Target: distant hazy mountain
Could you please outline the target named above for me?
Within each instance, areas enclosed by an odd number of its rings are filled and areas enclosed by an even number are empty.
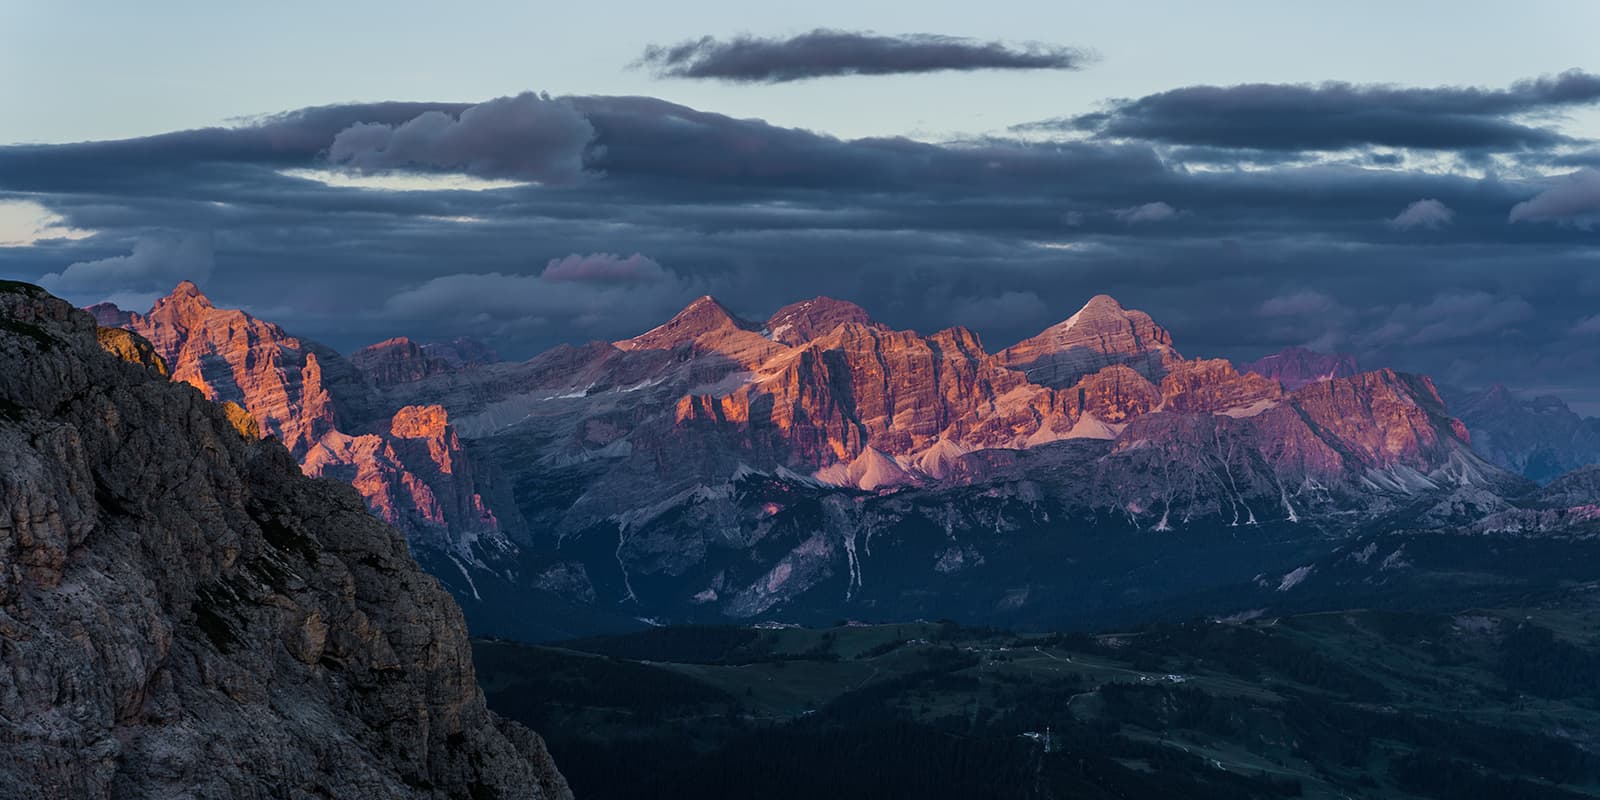
[[[1583,466],[1600,463],[1600,418],[1582,418],[1558,398],[1551,396],[1526,397],[1497,384],[1486,389],[1474,391],[1446,389],[1450,409],[1468,426],[1474,448],[1492,462],[1537,481],[1544,482]]]

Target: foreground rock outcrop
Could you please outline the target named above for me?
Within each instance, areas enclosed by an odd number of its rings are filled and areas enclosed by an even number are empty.
[[[492,466],[479,463],[464,449],[443,408],[402,408],[383,401],[382,387],[437,376],[495,357],[483,344],[464,339],[447,344],[419,345],[403,338],[386,341],[345,358],[332,349],[239,310],[218,307],[193,283],[185,280],[144,314],[126,312],[108,303],[87,309],[102,327],[102,339],[126,349],[121,337],[130,331],[171,368],[171,378],[197,387],[209,400],[236,403],[258,422],[260,435],[279,437],[307,475],[336,477],[356,487],[374,514],[403,533],[419,559],[452,565],[442,576],[461,601],[477,602],[476,578],[494,580],[514,563],[525,524]]]
[[[537,736],[487,712],[475,681],[461,611],[434,579],[419,571],[399,533],[370,516],[358,494],[336,482],[305,478],[282,443],[254,437],[252,416],[211,402],[191,386],[169,381],[139,341],[110,336],[103,351],[93,317],[31,286],[0,284],[0,798],[558,798],[571,796]],[[174,371],[207,367],[180,360]]]

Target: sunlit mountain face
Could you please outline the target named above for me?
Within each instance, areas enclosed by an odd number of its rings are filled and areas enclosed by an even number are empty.
[[[482,343],[424,345],[393,337],[346,357],[239,311],[217,309],[193,283],[182,283],[146,315],[100,304],[94,313],[147,339],[181,379],[218,401],[236,401],[296,455],[306,473],[351,482],[377,516],[404,530],[415,554],[454,592],[481,631],[535,640],[657,623],[953,617],[993,624],[1036,626],[1137,617],[1212,591],[1211,603],[1240,601],[1231,590],[1281,572],[1285,593],[1316,568],[1302,564],[1374,529],[1582,536],[1591,518],[1581,495],[1550,502],[1494,443],[1512,434],[1491,417],[1457,418],[1430,378],[1383,368],[1359,373],[1351,357],[1292,350],[1237,368],[1225,359],[1185,358],[1166,327],[1106,295],[1095,296],[1061,322],[993,354],[965,327],[928,334],[895,330],[855,304],[824,297],[789,304],[762,321],[743,318],[709,295],[633,338],[555,348],[526,361],[501,361]]]
[[[703,798],[1591,797],[1600,783],[1594,674],[1600,619],[1594,553],[1600,522],[1600,64],[1593,63],[1600,9],[1581,4],[1429,9],[1077,8],[1008,0],[982,11],[824,3],[728,13],[704,4],[618,8],[600,34],[589,18],[530,7],[235,10],[19,8],[0,29],[0,51],[21,80],[1,83],[0,224],[0,675],[0,797]]]

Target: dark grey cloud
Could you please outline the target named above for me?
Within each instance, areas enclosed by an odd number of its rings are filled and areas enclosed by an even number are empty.
[[[45,274],[38,280],[41,286],[59,294],[81,294],[103,292],[109,288],[126,291],[143,292],[163,291],[180,281],[188,279],[203,282],[210,278],[214,265],[214,244],[210,233],[190,233],[139,237],[134,243],[130,253],[71,263],[62,270]]]
[[[626,257],[608,253],[595,253],[586,255],[573,254],[563,258],[551,260],[540,275],[541,279],[548,281],[567,281],[608,284],[629,284],[653,282],[666,279],[669,275],[656,261],[638,253]]]
[[[476,330],[500,338],[545,334],[570,325],[602,333],[607,338],[629,335],[639,319],[663,321],[701,293],[693,282],[665,272],[648,281],[606,281],[576,280],[562,276],[557,264],[538,276],[502,273],[455,273],[436,277],[397,292],[385,300],[381,310],[384,318],[406,325],[425,326],[442,316],[463,317]]]
[[[647,47],[638,63],[663,77],[705,79],[744,83],[776,83],[835,76],[909,74],[942,71],[1007,70],[1077,70],[1091,60],[1090,54],[1080,49],[1036,43],[1014,44],[932,34],[887,35],[820,28],[788,38],[764,38],[745,35],[723,40],[708,36],[671,45]]]
[[[552,183],[572,183],[584,175],[583,156],[595,134],[589,121],[568,103],[530,92],[511,97],[498,98],[465,109],[454,115],[442,110],[428,110],[397,125],[384,122],[358,122],[338,132],[328,147],[327,158],[333,164],[369,172],[405,170],[453,170],[481,177],[504,178]]]
[[[1556,75],[1521,81],[1503,89],[1464,87],[1411,88],[1331,82],[1319,84],[1248,84],[1232,86],[1190,86],[1137,98],[1112,101],[1106,111],[1020,125],[1019,129],[1072,129],[1107,138],[1134,139],[1177,145],[1281,151],[1327,151],[1375,145],[1426,150],[1509,151],[1544,148],[1571,141],[1554,128],[1523,121],[1523,115],[1543,115],[1569,108],[1600,103],[1600,75],[1573,70]]]
[[[1157,316],[1186,354],[1252,358],[1294,343],[1355,350],[1366,362],[1426,371],[1456,383],[1552,384],[1551,375],[1600,402],[1600,356],[1585,323],[1600,305],[1600,281],[1592,280],[1594,233],[1576,225],[1508,223],[1512,208],[1561,185],[1516,169],[1487,177],[1430,169],[1372,168],[1367,158],[1328,163],[1291,158],[1232,170],[1224,159],[1194,170],[1146,142],[985,140],[940,144],[893,138],[843,139],[640,97],[556,97],[593,128],[581,160],[585,181],[524,183],[485,190],[398,191],[331,185],[308,177],[333,168],[333,141],[358,123],[400,128],[432,111],[462,121],[473,104],[400,103],[336,106],[265,117],[234,127],[81,145],[0,147],[0,197],[27,197],[91,238],[0,249],[0,276],[37,280],[81,263],[107,262],[67,295],[84,304],[115,294],[147,304],[150,284],[194,276],[109,261],[188,231],[214,242],[209,294],[345,350],[402,333],[425,341],[467,335],[493,338],[506,354],[523,357],[558,343],[621,338],[649,328],[698,295],[712,293],[736,310],[758,318],[793,300],[825,293],[860,303],[888,324],[925,331],[966,323],[997,349],[1070,315],[1090,295],[1105,291]],[[1434,200],[1454,213],[1453,224],[1424,231],[1383,224],[1421,199]],[[526,138],[494,125],[481,127],[467,152],[500,153]],[[425,170],[465,169],[470,157],[420,164]],[[1134,223],[1125,218],[1147,208],[1165,220]],[[1472,330],[1451,326],[1452,315],[1485,322]],[[511,177],[516,167],[478,169],[485,177]]]

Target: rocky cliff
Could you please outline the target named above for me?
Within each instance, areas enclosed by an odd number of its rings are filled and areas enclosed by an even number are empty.
[[[114,340],[102,351],[94,319],[31,286],[0,285],[0,672],[0,796],[36,798],[460,798],[553,798],[570,796],[537,737],[488,713],[475,681],[460,610],[434,579],[419,571],[399,533],[370,516],[356,493],[336,482],[304,478],[284,445],[257,437],[248,414],[210,402],[200,390],[164,379],[153,353]],[[214,365],[189,361],[182,367],[212,377]]]
[[[406,337],[396,337],[363,348],[350,355],[350,361],[380,387],[409,382],[447,373],[464,367],[492,363],[499,359],[494,351],[479,341],[464,337],[458,338],[448,343],[419,344]]]
[[[1325,354],[1298,347],[1292,347],[1257,360],[1240,365],[1240,372],[1254,373],[1279,382],[1287,391],[1293,391],[1311,383],[1356,375],[1359,371],[1356,357],[1348,354]]]
[[[1075,314],[1035,336],[1002,350],[998,357],[1003,364],[1023,371],[1031,381],[1049,386],[1060,387],[1072,385],[1084,376],[1111,365],[1126,365],[1152,381],[1160,381],[1170,364],[1178,358],[1169,333],[1144,312],[1125,309],[1117,300],[1106,295],[1096,295]]]
[[[492,572],[515,558],[523,521],[504,489],[495,484],[495,467],[479,463],[463,446],[442,407],[399,407],[385,403],[383,386],[444,375],[493,355],[483,346],[468,339],[429,348],[400,337],[365,349],[348,360],[327,346],[291,335],[279,326],[235,309],[218,308],[193,282],[184,281],[145,314],[128,313],[106,303],[89,309],[99,322],[137,332],[172,368],[172,378],[198,387],[209,400],[236,402],[259,423],[261,435],[279,437],[310,476],[334,476],[355,486],[377,517],[401,530],[422,558],[424,550],[460,568],[443,576],[463,599],[476,596],[468,570]]]

